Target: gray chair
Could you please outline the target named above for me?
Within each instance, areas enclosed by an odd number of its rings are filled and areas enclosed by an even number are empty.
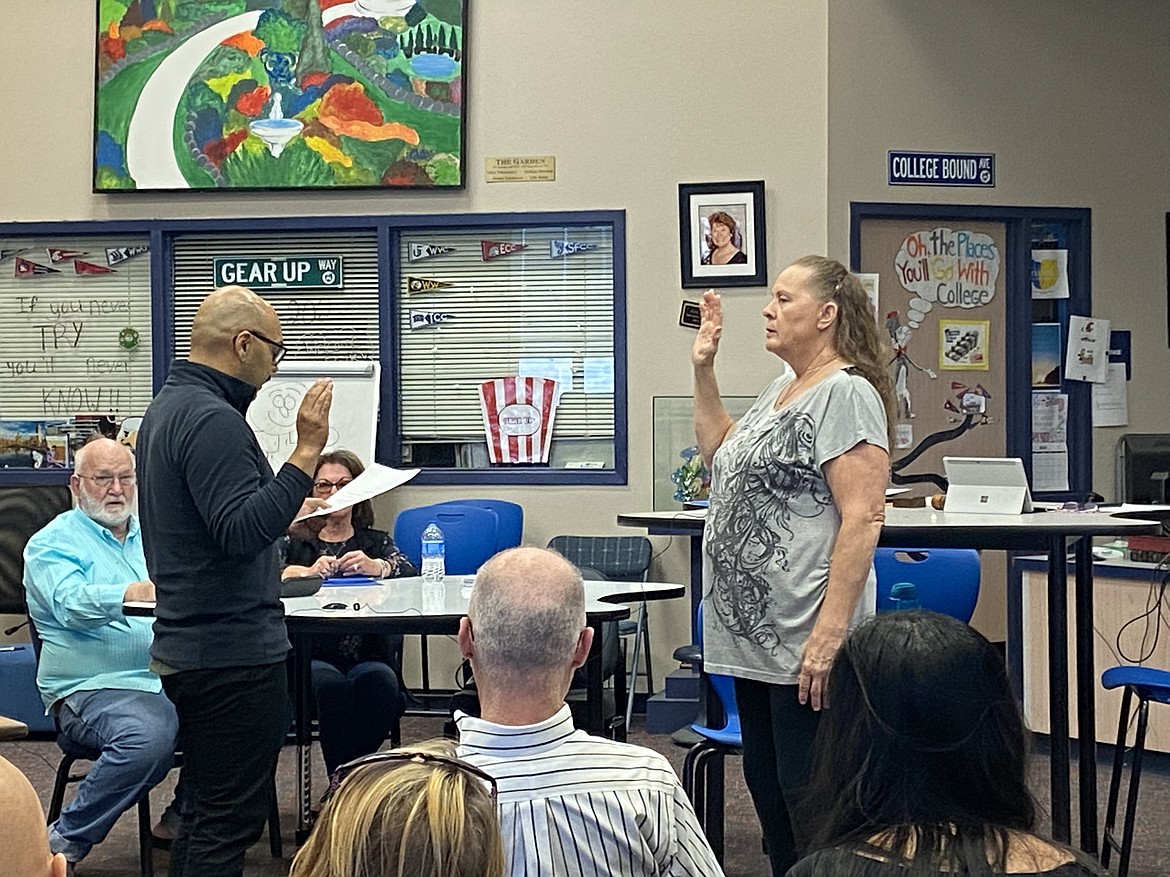
[[[563,535],[554,537],[547,546],[559,552],[578,567],[589,568],[599,572],[609,581],[646,582],[653,555],[652,546],[648,538],[641,536],[588,536]],[[643,600],[635,618],[619,622],[618,629],[621,637],[635,637],[631,669],[631,682],[625,720],[627,730],[630,725],[638,676],[645,676],[647,699],[654,694],[650,640],[647,619],[647,605]],[[640,671],[640,656],[645,651],[645,672]]]

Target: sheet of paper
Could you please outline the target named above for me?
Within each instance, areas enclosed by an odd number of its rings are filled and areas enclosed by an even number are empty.
[[[1044,250],[1036,249],[1031,251],[1032,265],[1031,290],[1033,299],[1069,299],[1067,267],[1068,250],[1052,249]]]
[[[1066,346],[1065,378],[1069,380],[1081,380],[1097,383],[1106,381],[1107,367],[1107,345],[1110,334],[1110,324],[1108,320],[1073,315],[1069,317],[1068,340]]]
[[[387,492],[411,480],[419,473],[419,469],[400,470],[373,463],[368,466],[364,472],[348,484],[338,490],[328,499],[329,507],[297,518],[296,521],[326,515]]]
[[[613,359],[609,357],[586,357],[583,363],[583,389],[586,394],[612,394],[614,390]]]
[[[1046,393],[1034,392],[1032,396],[1032,453],[1059,452],[1067,450],[1068,395],[1059,393]]]
[[[1094,427],[1122,426],[1128,424],[1126,372],[1126,364],[1122,362],[1109,362],[1105,382],[1094,384],[1092,388],[1092,418]]]
[[[1068,471],[1068,452],[1049,452],[1047,453],[1034,453],[1032,457],[1032,490],[1036,492],[1059,491],[1065,491],[1069,490]]]
[[[559,404],[561,398],[565,392],[570,392],[573,387],[573,360],[568,357],[558,357],[554,358],[521,358],[518,363],[517,376],[549,378],[556,381],[556,402]]]

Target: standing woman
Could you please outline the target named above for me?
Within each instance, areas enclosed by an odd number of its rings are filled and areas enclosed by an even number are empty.
[[[712,488],[704,538],[704,666],[708,672],[733,676],[743,731],[745,777],[764,833],[774,875],[784,875],[806,845],[807,831],[792,818],[801,788],[806,785],[819,712],[829,696],[825,684],[829,668],[848,631],[875,612],[873,554],[884,517],[884,492],[889,476],[888,414],[892,401],[886,345],[863,287],[839,262],[809,255],[780,272],[765,310],[765,347],[787,365],[737,424],[723,406],[713,368],[722,330],[721,297],[707,290],[701,305],[702,323],[693,347],[695,429],[699,448],[712,473]]]
[[[341,764],[378,749],[405,708],[398,656],[402,640],[400,635],[356,634],[319,634],[312,636],[312,685],[316,704],[322,754],[329,774]],[[418,575],[414,567],[385,531],[373,529],[374,517],[371,501],[365,500],[353,506],[339,509],[327,516],[324,528],[312,541],[285,537],[281,543],[284,577],[318,574],[324,577],[358,575],[381,579]],[[320,456],[313,478],[312,496],[324,501],[363,472],[365,467],[356,454],[348,450],[337,450]]]

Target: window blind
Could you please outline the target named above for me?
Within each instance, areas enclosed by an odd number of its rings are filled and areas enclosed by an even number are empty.
[[[59,419],[83,415],[112,415],[118,420],[142,414],[152,397],[151,300],[149,239],[146,235],[95,238],[87,236],[0,239],[0,398],[0,418],[7,421]]]
[[[612,373],[614,350],[614,274],[612,228],[608,226],[430,230],[417,234],[398,232],[399,278],[397,325],[400,355],[401,432],[403,441],[484,441],[484,430],[478,392],[482,381],[521,374],[561,377],[563,388],[554,423],[554,438],[609,438],[614,436],[614,395],[604,376]]]
[[[269,259],[293,258],[304,255],[341,257],[343,285],[341,289],[259,288],[255,291],[273,306],[282,321],[283,340],[288,348],[286,361],[378,360],[379,356],[379,310],[376,231],[361,232],[275,232],[260,234],[182,234],[175,237],[173,250],[175,355],[183,358],[189,351],[191,323],[201,302],[214,287],[214,262],[216,258]]]

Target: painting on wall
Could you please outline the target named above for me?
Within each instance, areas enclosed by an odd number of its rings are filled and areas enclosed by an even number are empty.
[[[215,189],[454,188],[464,187],[466,0],[98,0],[93,191]]]

